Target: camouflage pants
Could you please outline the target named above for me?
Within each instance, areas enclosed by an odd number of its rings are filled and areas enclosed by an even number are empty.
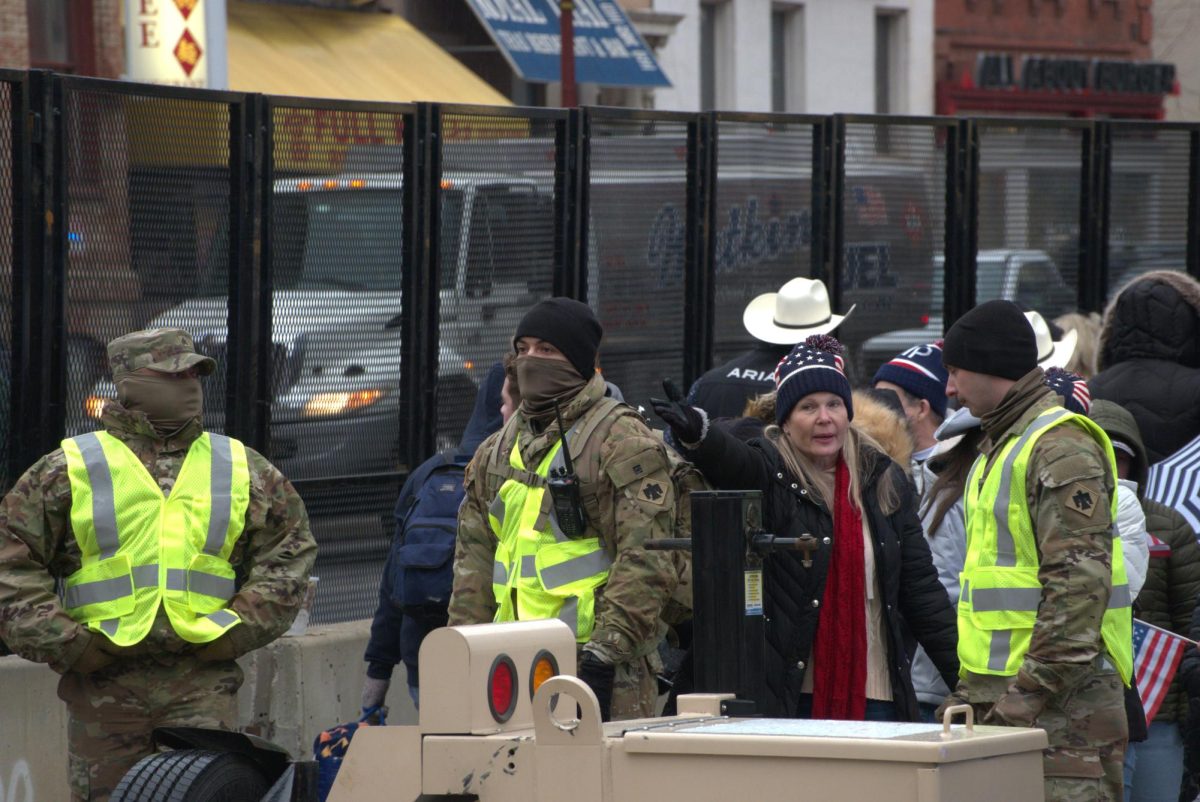
[[[187,657],[145,657],[121,661],[87,676],[69,672],[59,682],[58,695],[68,706],[68,770],[73,802],[105,802],[125,773],[139,760],[153,753],[152,730],[160,726],[186,726],[233,729],[236,722],[236,693],[244,676],[235,662],[203,663]]]
[[[657,700],[659,695],[657,675],[661,670],[661,662],[656,651],[649,655],[624,664],[618,664],[616,668],[611,713],[611,720],[625,720],[655,716]]]
[[[1044,752],[1045,799],[1049,802],[1120,802],[1124,799],[1123,776],[1124,755],[1128,736],[1128,724],[1125,712],[1123,684],[1113,668],[1098,665],[1096,670],[1072,690],[1058,697],[1051,697],[1031,725],[1046,730],[1050,746]],[[1004,723],[991,716],[994,700],[982,698],[960,684],[951,698],[968,701],[975,710],[976,720],[988,724]]]

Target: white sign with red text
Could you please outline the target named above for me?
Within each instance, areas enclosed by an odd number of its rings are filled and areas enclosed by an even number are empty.
[[[208,87],[208,68],[206,12],[207,0],[125,0],[125,15],[127,78],[133,81],[191,87]]]

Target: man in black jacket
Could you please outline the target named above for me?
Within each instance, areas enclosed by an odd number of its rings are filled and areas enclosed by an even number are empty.
[[[688,404],[704,409],[710,418],[741,418],[746,402],[753,397],[773,391],[775,386],[774,372],[779,363],[796,344],[815,334],[828,334],[837,328],[853,311],[853,307],[844,315],[832,315],[828,293],[822,281],[794,277],[777,292],[759,295],[748,304],[743,315],[743,323],[747,331],[759,341],[754,347],[702,375],[693,385],[688,396]]]

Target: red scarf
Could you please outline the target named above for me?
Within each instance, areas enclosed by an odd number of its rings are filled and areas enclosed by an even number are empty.
[[[812,717],[819,719],[864,720],[866,699],[865,693],[867,666],[865,563],[861,512],[850,499],[850,476],[845,462],[840,456],[836,468],[833,507],[833,545],[813,648],[812,669],[814,673]]]

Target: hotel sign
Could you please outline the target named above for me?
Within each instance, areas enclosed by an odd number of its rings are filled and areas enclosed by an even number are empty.
[[[208,69],[206,15],[208,0],[125,0],[126,78],[133,81],[191,87],[206,87],[208,83]]]

